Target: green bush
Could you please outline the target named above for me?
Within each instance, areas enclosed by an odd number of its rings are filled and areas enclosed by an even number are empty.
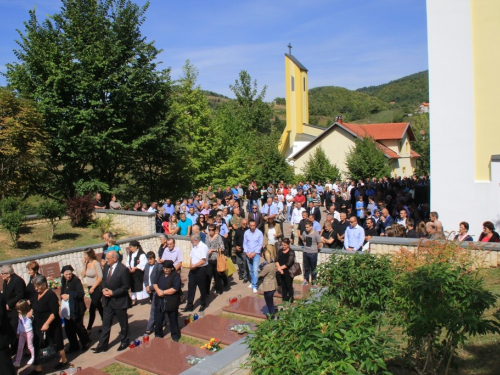
[[[278,320],[267,320],[259,325],[254,335],[249,337],[247,341],[251,351],[248,362],[253,374],[389,374],[386,370],[384,359],[389,354],[387,338],[372,323],[378,313],[370,313],[354,308],[346,308],[339,306],[337,301],[331,297],[325,297],[313,303],[301,302],[296,306],[278,313]]]
[[[8,212],[4,212],[2,215],[1,224],[4,229],[9,232],[11,238],[14,246],[17,246],[20,235],[20,231],[23,225],[25,219],[25,215],[18,211]]]
[[[39,206],[37,210],[39,216],[49,222],[51,227],[50,242],[52,242],[53,237],[55,229],[66,212],[66,205],[60,203],[56,201],[50,200],[44,200]]]
[[[385,256],[373,256],[369,254],[357,254],[349,255],[338,253],[333,253],[328,261],[322,264],[318,268],[318,283],[328,289],[328,294],[337,298],[342,305],[348,307],[355,307],[371,311],[381,311],[385,310],[387,301],[391,296],[393,281],[393,274],[391,261],[389,257]]]
[[[94,228],[99,230],[101,236],[105,233],[110,232],[112,229],[114,217],[116,215],[110,214],[108,215],[103,216],[99,217],[96,217],[90,225],[91,228]]]
[[[391,306],[394,313],[395,323],[403,328],[403,333],[408,336],[408,346],[405,353],[412,367],[420,374],[447,374],[456,349],[459,344],[463,344],[468,336],[483,335],[489,333],[499,333],[499,323],[484,317],[484,312],[496,304],[496,296],[483,288],[483,280],[476,277],[476,273],[469,272],[465,267],[449,262],[434,262],[423,265],[410,272],[401,273],[396,279],[394,290],[394,298]]]
[[[11,197],[8,197],[1,200],[0,201],[0,215],[2,215],[6,213],[11,213],[17,210],[20,204],[19,200],[15,198]]]

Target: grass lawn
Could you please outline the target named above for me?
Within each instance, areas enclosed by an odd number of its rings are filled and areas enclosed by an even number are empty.
[[[497,355],[500,351],[500,335],[496,334],[488,334],[469,338],[463,347],[459,347],[457,352],[458,356],[452,365],[449,375],[498,375],[500,372]],[[484,277],[485,283],[485,287],[492,292],[500,296],[500,268],[492,268],[480,270],[480,276]],[[405,367],[402,359],[397,356],[389,362],[389,370],[395,375],[415,375],[414,371]],[[492,318],[500,312],[500,300],[497,300],[496,306],[490,309],[486,314],[488,318]],[[393,330],[390,335],[404,348],[405,342],[402,335],[398,334],[398,330]]]
[[[148,375],[152,373],[146,371],[129,366],[118,362],[116,362],[102,369],[102,371],[108,374],[113,375]]]
[[[50,226],[47,224],[28,225],[22,228],[21,236],[17,248],[12,247],[12,243],[8,232],[0,228],[0,260],[6,260],[28,256],[76,247],[94,244],[102,242],[97,229],[87,228],[72,228],[70,224],[69,220],[63,220],[57,227],[54,235],[53,242],[49,243]]]

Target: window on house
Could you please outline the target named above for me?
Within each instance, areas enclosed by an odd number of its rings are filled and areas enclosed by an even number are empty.
[[[408,141],[406,141],[406,152],[407,154],[410,153],[409,146],[410,146]]]
[[[294,82],[294,76],[291,76],[291,91],[295,91]]]
[[[306,89],[305,91],[306,85],[306,81],[304,76],[303,81],[303,90],[305,93]]]

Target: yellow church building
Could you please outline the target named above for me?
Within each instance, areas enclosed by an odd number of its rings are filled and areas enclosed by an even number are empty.
[[[294,168],[296,174],[299,174],[307,161],[315,152],[318,147],[322,148],[331,162],[337,166],[344,176],[347,171],[345,160],[347,155],[357,140],[366,137],[371,137],[376,143],[379,148],[390,161],[393,177],[398,176],[404,177],[413,175],[419,155],[411,150],[410,141],[416,140],[409,123],[359,124],[344,123],[340,116],[327,128],[317,126],[309,124],[308,77],[307,76],[308,70],[289,52],[285,57],[286,95],[286,126],[281,136],[280,151]]]

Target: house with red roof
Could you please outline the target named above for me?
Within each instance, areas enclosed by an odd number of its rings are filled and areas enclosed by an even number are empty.
[[[412,150],[410,142],[416,139],[409,123],[354,124],[350,123],[344,123],[339,116],[334,123],[311,141],[307,145],[288,157],[289,162],[293,165],[296,173],[299,174],[310,156],[314,154],[315,150],[320,146],[325,152],[331,163],[336,164],[340,171],[345,175],[347,171],[345,160],[347,155],[355,144],[356,140],[368,137],[372,138],[376,143],[379,148],[390,161],[393,177],[398,176],[412,176],[416,167],[416,162],[420,155]]]

